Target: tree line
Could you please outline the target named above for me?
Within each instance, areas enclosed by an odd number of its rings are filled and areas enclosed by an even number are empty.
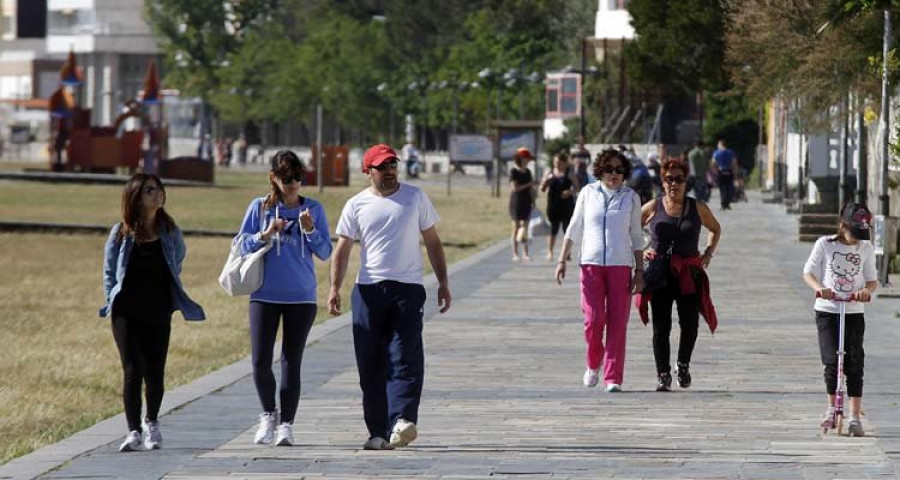
[[[361,132],[373,140],[386,135],[388,125],[396,123],[395,139],[402,134],[402,114],[414,114],[432,127],[450,129],[455,121],[461,131],[482,131],[489,119],[543,118],[543,74],[577,60],[577,39],[592,32],[596,2],[587,0],[157,0],[146,3],[145,17],[161,41],[167,67],[164,81],[168,87],[202,98],[222,120],[236,124],[268,122],[289,122],[309,125],[314,122],[316,105],[321,105],[330,117],[344,128]]]

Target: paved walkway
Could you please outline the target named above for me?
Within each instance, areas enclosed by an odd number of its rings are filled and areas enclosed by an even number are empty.
[[[120,454],[115,451],[120,438],[71,460],[42,478],[162,478],[175,480],[325,478],[555,478],[728,478],[755,479],[900,478],[900,393],[896,373],[900,365],[900,322],[895,318],[896,300],[882,300],[867,307],[866,438],[822,437],[816,426],[825,406],[810,295],[799,276],[810,245],[796,243],[797,219],[784,214],[782,208],[755,200],[718,214],[727,233],[711,268],[721,327],[714,337],[703,327],[691,366],[695,384],[690,389],[656,394],[650,330],[631,315],[624,393],[612,394],[582,387],[583,349],[577,279],[571,277],[562,288],[553,282],[553,264],[542,260],[513,265],[502,245],[468,262],[451,276],[455,302],[448,315],[436,315],[430,307],[426,327],[427,377],[420,419],[420,439],[408,448],[392,452],[367,452],[360,448],[366,436],[347,320],[334,324],[305,354],[303,394],[295,430],[298,445],[290,449],[251,444],[258,404],[250,379],[245,376],[162,417],[165,446],[161,451]]]

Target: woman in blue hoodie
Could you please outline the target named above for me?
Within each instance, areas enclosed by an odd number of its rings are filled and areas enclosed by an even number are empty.
[[[171,315],[179,309],[186,320],[197,321],[206,319],[202,308],[187,296],[179,278],[186,251],[182,233],[163,207],[166,200],[165,190],[159,178],[153,175],[139,173],[132,176],[125,186],[122,196],[122,221],[113,226],[105,246],[103,278],[106,303],[99,311],[101,318],[111,317],[113,335],[118,348],[123,369],[123,402],[129,432],[119,451],[139,450],[142,444],[148,450],[161,448],[162,440],[157,418],[164,392],[164,374],[171,328]],[[141,423],[141,391],[146,382],[146,415]]]
[[[270,242],[275,244],[264,256],[264,273],[262,286],[250,296],[249,317],[254,382],[263,408],[254,443],[267,444],[273,441],[282,446],[294,445],[292,427],[301,391],[301,361],[307,337],[317,313],[316,276],[313,256],[325,261],[331,255],[332,245],[324,209],[320,203],[299,194],[305,170],[297,155],[288,150],[281,150],[272,157],[269,175],[271,191],[267,196],[254,199],[248,207],[239,233],[234,240],[240,247],[242,255],[259,250]],[[272,369],[273,351],[279,324],[283,324],[280,399],[281,417],[279,422],[275,396],[276,384]]]

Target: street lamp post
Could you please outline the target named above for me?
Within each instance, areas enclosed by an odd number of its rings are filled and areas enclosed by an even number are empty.
[[[491,116],[490,107],[493,88],[493,78],[494,72],[489,68],[483,68],[478,74],[481,83],[486,87],[487,91],[485,126],[485,133],[489,133]]]
[[[388,93],[388,89],[389,87],[387,83],[380,83],[376,88],[377,90],[384,98],[388,100],[390,106],[389,129],[386,143],[392,144],[394,138],[395,130],[395,108],[394,103],[391,99]]]

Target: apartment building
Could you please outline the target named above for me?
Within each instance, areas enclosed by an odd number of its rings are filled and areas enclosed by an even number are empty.
[[[63,55],[52,55],[47,52],[46,44],[47,22],[47,0],[0,0],[0,100],[14,100],[21,101],[49,97],[58,84],[58,71],[62,63]]]

